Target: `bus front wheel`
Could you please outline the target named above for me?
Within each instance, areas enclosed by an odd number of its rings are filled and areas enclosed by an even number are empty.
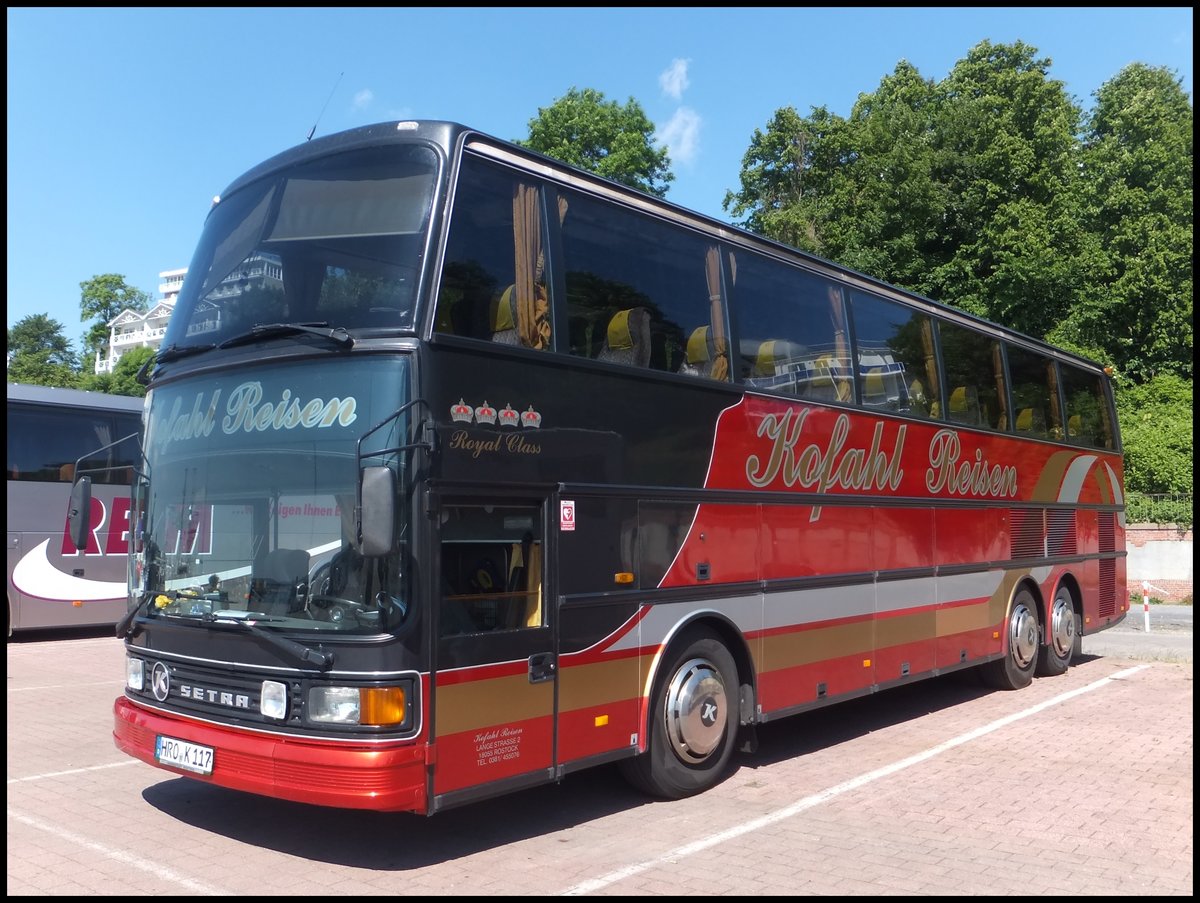
[[[1066,672],[1074,656],[1081,650],[1081,623],[1079,614],[1075,611],[1071,594],[1065,586],[1060,586],[1056,592],[1048,618],[1047,628],[1048,642],[1041,647],[1036,673],[1040,676],[1057,676]]]
[[[658,678],[652,696],[648,722],[648,744],[645,752],[621,763],[622,773],[634,786],[653,796],[669,799],[678,799],[699,793],[715,785],[724,772],[733,752],[736,730],[737,670],[731,654],[714,634],[704,631],[695,633],[678,645]]]
[[[1006,653],[1001,659],[985,664],[982,672],[985,682],[996,689],[1013,690],[1028,686],[1031,682],[1038,659],[1039,645],[1038,617],[1036,603],[1031,592],[1023,588],[1014,596],[1007,623]]]

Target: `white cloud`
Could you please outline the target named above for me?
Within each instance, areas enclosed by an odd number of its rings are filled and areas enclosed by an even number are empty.
[[[679,107],[667,123],[658,129],[655,136],[657,142],[667,146],[671,161],[686,164],[692,163],[698,154],[699,146],[699,135],[701,127],[701,117],[694,111],[686,107]]]
[[[369,89],[362,89],[355,94],[353,99],[352,106],[357,110],[361,110],[370,106],[374,99],[373,92]]]
[[[659,79],[660,88],[665,95],[676,101],[680,100],[684,91],[689,87],[688,70],[690,60],[676,58],[671,63],[669,67],[660,74]]]

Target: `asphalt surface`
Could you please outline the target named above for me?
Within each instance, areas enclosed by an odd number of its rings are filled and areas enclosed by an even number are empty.
[[[1082,646],[1084,655],[1099,655],[1132,658],[1140,661],[1193,662],[1193,606],[1159,604],[1149,606],[1148,613],[1144,605],[1135,606],[1121,623],[1098,634],[1083,637]]]

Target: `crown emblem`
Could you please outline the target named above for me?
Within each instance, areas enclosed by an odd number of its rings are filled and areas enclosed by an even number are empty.
[[[451,421],[470,423],[473,417],[473,412],[471,407],[466,404],[464,400],[460,398],[459,402],[451,406],[450,411]]]
[[[529,409],[521,414],[521,421],[523,426],[527,428],[539,428],[542,420],[542,415],[537,412],[530,405]]]
[[[475,409],[475,414],[476,422],[482,424],[496,424],[497,412],[485,400],[482,405]]]
[[[519,424],[520,416],[516,410],[512,408],[510,404],[506,404],[505,408],[498,412],[498,420],[501,427],[517,427]]]

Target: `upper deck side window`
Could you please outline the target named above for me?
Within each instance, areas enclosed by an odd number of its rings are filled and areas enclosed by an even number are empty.
[[[849,292],[854,326],[857,361],[857,375],[862,406],[929,418],[942,406],[932,317],[922,312],[859,290]]]
[[[1097,448],[1111,449],[1115,447],[1112,419],[1103,377],[1060,361],[1058,365],[1066,405],[1068,441],[1081,443]]]
[[[1013,408],[1013,423],[1016,433],[1041,438],[1063,439],[1063,424],[1057,384],[1057,369],[1053,359],[1008,342],[1007,353]]]
[[[506,168],[469,157],[464,158],[456,191],[435,314],[434,332],[485,340],[548,351],[553,345],[553,325],[545,251],[547,240],[543,195],[536,181],[520,177]]]
[[[725,381],[730,380],[726,319],[719,254],[716,242],[681,227],[570,190],[560,195],[564,202],[561,224],[569,351],[578,356]]]
[[[1006,404],[1005,373],[1000,343],[989,335],[947,320],[940,320],[938,329],[945,374],[945,404],[930,412],[936,417],[967,426],[1003,431],[1009,429],[1010,421]]]
[[[851,403],[854,398],[852,361],[841,287],[829,279],[741,249],[729,252],[729,271],[731,275],[731,302],[736,314],[739,377],[750,386],[813,400]]]

